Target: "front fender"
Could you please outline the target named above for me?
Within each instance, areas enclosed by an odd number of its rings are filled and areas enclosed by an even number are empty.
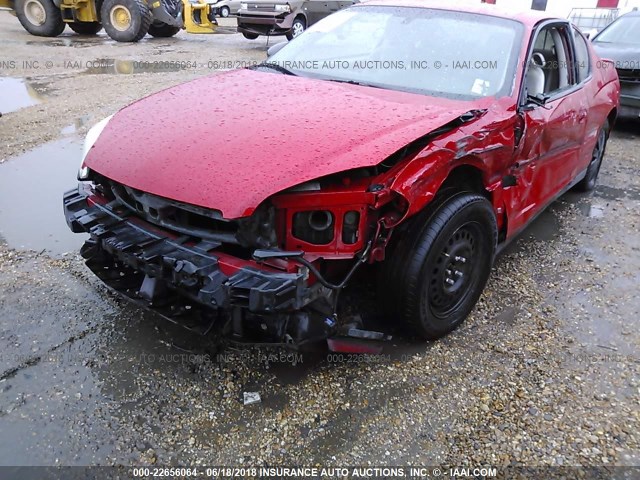
[[[462,166],[470,166],[481,172],[484,188],[492,192],[499,184],[504,173],[512,163],[515,144],[514,117],[499,121],[489,122],[482,125],[471,125],[457,129],[445,137],[435,140],[413,158],[406,161],[395,175],[390,188],[405,198],[409,205],[405,217],[409,217],[421,211],[435,196],[452,171]]]
[[[486,167],[478,157],[468,156],[455,161],[451,157],[451,152],[441,150],[425,157],[414,159],[410,164],[392,184],[391,189],[403,197],[407,202],[409,206],[403,219],[413,216],[425,208],[434,198],[453,170],[463,166],[471,166],[483,172],[483,177],[487,176],[484,171]]]

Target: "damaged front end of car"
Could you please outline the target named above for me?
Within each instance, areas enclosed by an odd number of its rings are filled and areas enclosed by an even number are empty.
[[[332,350],[373,353],[380,350],[381,333],[362,330],[360,324],[338,318],[338,296],[360,265],[380,257],[394,224],[406,208],[401,198],[380,184],[372,184],[370,172],[362,169],[293,187],[270,198],[257,207],[250,216],[238,219],[225,219],[219,211],[182,203],[137,190],[85,169],[79,187],[64,194],[64,213],[71,231],[90,234],[80,252],[88,267],[112,290],[180,325],[203,334],[214,332],[232,342],[268,344],[300,349],[328,341]]]
[[[444,166],[447,157],[461,158],[460,148],[470,148],[487,140],[471,136],[465,127],[483,117],[487,110],[470,110],[457,115],[441,107],[425,119],[422,137],[402,129],[389,132],[394,138],[380,150],[367,147],[367,156],[351,155],[344,147],[340,156],[314,163],[308,158],[305,169],[294,170],[289,161],[277,157],[270,165],[282,169],[272,176],[267,165],[251,157],[240,163],[236,154],[225,161],[193,156],[177,160],[154,144],[153,155],[135,144],[124,147],[115,140],[127,134],[128,118],[137,118],[136,104],[118,113],[114,122],[107,118],[88,131],[77,187],[64,194],[64,213],[71,231],[90,234],[80,252],[90,269],[112,290],[172,321],[203,334],[214,333],[231,342],[277,345],[300,349],[325,344],[335,351],[379,353],[385,334],[367,330],[356,310],[337,301],[359,267],[383,261],[394,230],[433,198],[453,164]],[[201,179],[192,177],[194,169],[202,170]]]

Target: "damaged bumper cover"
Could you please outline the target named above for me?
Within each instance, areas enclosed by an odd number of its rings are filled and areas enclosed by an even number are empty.
[[[309,324],[309,320],[300,318],[300,311],[318,296],[317,289],[309,287],[304,269],[295,273],[262,269],[247,260],[222,258],[213,250],[220,245],[206,240],[199,241],[187,236],[174,236],[129,214],[117,201],[105,204],[94,201],[90,190],[81,185],[76,189],[65,192],[63,199],[64,214],[68,225],[74,233],[86,232],[91,235],[80,251],[90,269],[110,287],[133,300],[144,303],[148,307],[154,308],[166,317],[171,317],[163,307],[169,297],[176,293],[209,310],[209,318],[220,320],[230,325],[236,335],[242,336],[249,317],[256,316],[255,322],[265,331],[264,317],[270,317],[274,320],[273,337],[297,342],[310,332],[295,331],[287,337],[287,319],[294,311],[297,323]],[[324,337],[329,334],[330,323],[321,319]]]

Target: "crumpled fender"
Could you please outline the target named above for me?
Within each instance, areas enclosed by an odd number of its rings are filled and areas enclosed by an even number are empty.
[[[512,162],[515,145],[514,123],[515,119],[515,107],[502,114],[496,112],[504,112],[506,107],[503,106],[486,111],[472,120],[451,128],[420,150],[410,161],[402,162],[389,183],[390,189],[403,197],[408,202],[408,209],[401,221],[421,211],[434,197],[451,172],[461,166],[466,165],[476,168],[481,172],[485,188],[489,191],[495,190],[500,184],[503,172],[508,169]]]

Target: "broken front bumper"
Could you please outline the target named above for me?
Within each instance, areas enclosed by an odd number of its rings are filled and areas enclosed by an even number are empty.
[[[198,316],[207,333],[215,323],[220,324],[223,332],[237,337],[248,338],[247,333],[256,330],[270,342],[299,344],[309,340],[328,336],[333,326],[332,319],[304,312],[305,307],[319,297],[319,289],[308,285],[306,269],[300,269],[294,273],[283,271],[214,251],[219,245],[205,240],[201,241],[185,235],[175,235],[143,221],[116,202],[101,204],[86,186],[81,185],[76,189],[66,192],[63,199],[64,211],[67,223],[73,232],[86,232],[91,235],[80,251],[90,269],[110,287],[134,301],[155,310],[171,320],[180,322],[187,317],[190,322]]]

